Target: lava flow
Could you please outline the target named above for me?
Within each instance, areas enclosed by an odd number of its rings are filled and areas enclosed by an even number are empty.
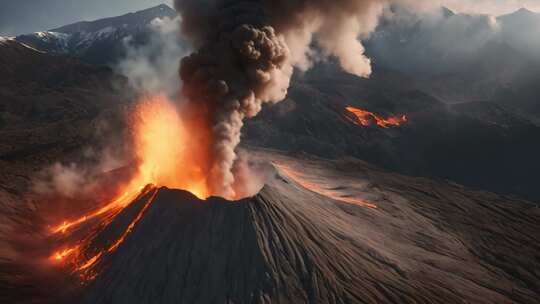
[[[164,187],[187,190],[203,200],[210,195],[207,185],[206,177],[209,163],[207,149],[209,139],[205,136],[209,133],[193,124],[190,119],[181,117],[174,105],[165,97],[157,96],[146,99],[137,106],[131,118],[133,143],[137,167],[134,176],[118,190],[118,195],[108,203],[96,210],[71,220],[67,220],[56,226],[51,228],[51,234],[58,239],[63,237],[67,240],[77,228],[86,224],[102,229],[111,222],[123,210],[133,202],[139,199],[146,199],[144,206],[136,217],[126,228],[119,238],[97,253],[91,254],[87,252],[95,233],[91,233],[71,246],[63,246],[51,255],[51,260],[68,265],[85,280],[96,276],[88,272],[104,255],[112,253],[121,245],[149,207],[157,193],[159,187]]]
[[[291,179],[303,187],[307,189],[320,195],[328,197],[332,199],[350,204],[356,205],[372,209],[377,209],[378,207],[374,204],[366,202],[358,198],[351,197],[342,195],[342,194],[335,190],[325,188],[314,182],[307,180],[302,173],[298,172],[294,170],[288,166],[282,164],[278,164],[274,163],[277,168],[284,173]]]
[[[346,109],[348,115],[345,116],[349,121],[356,125],[369,126],[371,125],[373,121],[379,126],[384,128],[388,128],[391,126],[399,126],[404,123],[408,122],[408,117],[404,114],[400,116],[391,116],[385,119],[371,112],[350,106],[349,105]]]

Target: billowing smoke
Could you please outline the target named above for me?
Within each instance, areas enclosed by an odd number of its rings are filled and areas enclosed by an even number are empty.
[[[226,197],[235,197],[233,167],[237,158],[235,150],[239,143],[244,119],[257,115],[263,104],[280,102],[286,95],[294,67],[305,69],[310,67],[315,53],[312,49],[315,42],[324,57],[333,56],[347,72],[366,78],[371,74],[370,60],[364,56],[364,49],[359,39],[368,36],[375,28],[386,1],[380,0],[176,0],[175,5],[182,17],[182,29],[197,51],[182,59],[180,71],[184,94],[191,104],[203,109],[198,113],[206,113],[212,132],[211,163],[208,183],[213,193]]]
[[[46,195],[59,195],[63,197],[72,199],[78,197],[95,194],[96,189],[100,187],[97,177],[105,172],[109,172],[122,167],[124,161],[116,153],[107,148],[100,152],[96,152],[92,149],[88,148],[84,153],[84,160],[90,164],[86,166],[74,163],[65,164],[57,163],[39,173],[37,177],[33,182],[32,189],[33,193],[41,196]],[[97,162],[89,160],[96,158]]]
[[[170,63],[180,57],[185,56],[188,52],[180,38],[180,24],[178,18],[171,19],[167,17],[154,19],[147,28],[151,34],[148,42],[141,45],[132,42],[134,37],[130,36],[124,39],[124,44],[126,51],[126,56],[117,64],[116,68],[119,73],[128,77],[130,84],[138,93],[155,94],[165,94],[169,96],[173,96],[178,93],[180,82],[177,76],[177,66]]]

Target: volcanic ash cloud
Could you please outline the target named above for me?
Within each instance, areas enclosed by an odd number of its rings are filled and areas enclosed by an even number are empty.
[[[307,70],[315,57],[336,57],[347,72],[366,78],[371,74],[370,60],[364,56],[364,49],[358,38],[369,34],[376,26],[385,1],[287,0],[236,1],[226,0],[175,0],[175,6],[182,16],[182,31],[191,42],[196,51],[181,60],[180,76],[184,84],[183,92],[189,103],[198,109],[196,113],[208,122],[208,128],[212,138],[209,152],[211,161],[208,174],[208,184],[213,194],[235,199],[235,178],[231,171],[237,158],[235,150],[239,143],[244,119],[257,115],[264,103],[275,103],[285,98],[294,67]],[[323,54],[318,54],[310,48],[315,39]]]

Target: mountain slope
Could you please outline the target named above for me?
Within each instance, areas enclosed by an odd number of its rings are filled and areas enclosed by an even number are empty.
[[[53,32],[57,32],[69,34],[74,34],[84,32],[88,33],[92,32],[96,32],[105,28],[111,27],[114,28],[123,28],[129,30],[145,28],[149,24],[155,19],[167,17],[172,18],[177,15],[176,11],[165,4],[160,5],[143,10],[132,13],[129,13],[121,16],[102,19],[88,22],[88,21],[79,22],[50,30]]]
[[[501,24],[501,39],[520,49],[527,50],[528,55],[533,56],[538,56],[538,52],[540,49],[540,42],[537,38],[540,34],[540,13],[536,13],[523,8],[516,12],[498,17],[497,19]]]
[[[100,263],[100,273],[84,293],[84,303],[462,303],[534,303],[540,292],[538,265],[535,255],[539,249],[536,235],[540,214],[533,205],[487,193],[473,192],[460,186],[410,178],[384,172],[357,160],[337,161],[287,156],[260,151],[258,155],[277,164],[278,175],[256,197],[232,203],[217,198],[202,202],[184,191],[161,189],[148,209],[121,247]],[[111,226],[119,228],[139,211],[143,203],[137,203],[124,212]],[[111,228],[100,232],[96,246],[114,240],[115,230]],[[377,205],[376,209],[340,202],[352,196]],[[315,185],[336,193],[336,199],[318,194]],[[515,254],[515,246],[520,247],[520,254]]]
[[[163,4],[152,8],[120,16],[88,22],[89,21],[80,22],[47,31],[17,36],[16,40],[27,44],[37,49],[56,54],[64,54],[80,58],[86,62],[96,64],[113,64],[126,55],[125,45],[127,39],[136,44],[143,44],[148,42],[151,33],[149,26],[155,19],[168,18],[174,18],[177,14],[175,10]]]
[[[296,80],[290,89],[287,99],[273,107],[265,108],[259,116],[246,122],[245,142],[257,147],[270,147],[287,151],[301,151],[329,158],[354,156],[392,171],[414,176],[448,179],[475,188],[506,194],[515,194],[525,198],[538,201],[540,196],[533,174],[540,169],[540,145],[536,139],[540,136],[540,128],[538,123],[517,111],[511,105],[492,102],[468,102],[451,105],[446,104],[416,88],[413,81],[400,77],[395,73],[377,69],[369,80],[357,78],[342,72],[331,66],[320,66]],[[351,123],[347,118],[346,106],[352,106],[370,111],[384,117],[406,114],[409,121],[398,127],[382,128],[376,125],[360,126]]]
[[[0,41],[0,139],[0,198],[0,205],[5,211],[10,209],[4,205],[15,204],[20,206],[23,195],[31,185],[31,177],[44,168],[58,161],[70,162],[81,155],[76,156],[91,140],[95,147],[103,143],[105,134],[112,135],[101,121],[106,119],[110,126],[117,126],[118,116],[114,113],[126,104],[127,94],[125,78],[114,74],[111,69],[104,67],[96,67],[82,63],[75,59],[49,55],[38,51],[16,41],[6,39]],[[105,132],[99,135],[97,129]]]

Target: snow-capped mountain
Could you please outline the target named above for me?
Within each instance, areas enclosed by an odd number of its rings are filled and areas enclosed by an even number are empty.
[[[87,21],[75,23],[47,31],[17,36],[15,39],[30,46],[48,53],[59,54],[65,54],[79,58],[88,63],[101,64],[109,64],[114,63],[125,55],[125,39],[129,37],[132,44],[144,44],[149,38],[149,26],[155,19],[168,18],[174,18],[177,14],[175,10],[166,5],[160,5],[155,7],[117,17],[107,18],[89,22]]]
[[[31,45],[36,48],[52,53],[69,53],[70,49],[69,47],[70,35],[64,33],[48,31],[44,31],[38,32],[32,34],[24,35],[15,38],[17,41],[26,43]]]

